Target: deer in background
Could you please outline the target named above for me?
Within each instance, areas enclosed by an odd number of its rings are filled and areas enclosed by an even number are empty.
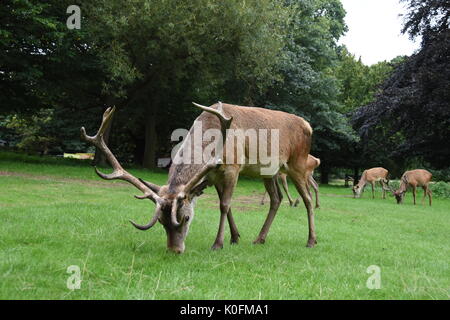
[[[376,181],[381,183],[383,192],[382,197],[384,200],[386,197],[386,192],[385,185],[388,185],[389,182],[388,177],[388,170],[380,167],[375,167],[377,168],[368,169],[364,171],[358,183],[352,188],[354,196],[354,198],[359,198],[364,190],[367,183],[370,183],[372,188],[372,199],[376,198],[375,197],[374,189]]]
[[[196,123],[201,123],[203,132],[209,129],[221,130],[222,138],[216,143],[225,151],[221,160],[217,153],[209,159],[204,159],[202,164],[171,163],[167,185],[161,186],[137,178],[124,170],[104,141],[103,136],[109,126],[115,109],[108,108],[103,115],[103,120],[96,135],[91,137],[87,135],[85,129],[81,128],[81,138],[92,144],[104,153],[113,170],[112,174],[104,174],[95,168],[96,173],[105,180],[119,179],[131,183],[144,194],[137,199],[148,199],[157,205],[154,214],[146,226],[130,221],[136,229],[147,230],[151,228],[159,221],[164,227],[167,237],[167,249],[180,254],[185,250],[185,239],[194,216],[195,201],[207,186],[214,185],[220,199],[220,215],[218,232],[211,249],[219,249],[223,247],[225,222],[228,220],[231,233],[231,244],[237,244],[240,236],[231,211],[231,201],[234,189],[240,174],[262,178],[266,189],[270,197],[270,208],[262,228],[254,243],[263,245],[282,199],[282,194],[276,179],[278,171],[287,174],[293,182],[301,196],[307,209],[309,229],[307,247],[315,247],[316,241],[314,214],[311,198],[308,192],[308,181],[307,158],[311,147],[312,130],[308,122],[302,118],[288,113],[260,108],[235,106],[219,103],[209,107],[193,104],[203,111],[195,121],[188,134],[192,136]],[[263,175],[261,169],[268,165],[259,159],[256,164],[246,164],[234,163],[227,158],[227,154],[236,155],[238,146],[245,151],[245,156],[248,157],[249,143],[247,138],[237,143],[230,144],[230,140],[226,138],[229,129],[279,130],[279,151],[277,156],[277,169],[272,175]],[[202,141],[200,147],[184,142],[177,154],[188,152],[190,148],[205,148],[206,142]]]
[[[308,184],[309,182],[308,191],[311,198],[312,196],[310,191],[310,187],[312,187],[315,193],[315,208],[320,208],[319,199],[319,190],[318,185],[313,176],[314,170],[320,166],[320,159],[315,157],[311,155],[308,155],[307,164],[307,169],[309,173]],[[282,183],[283,188],[288,198],[291,207],[295,207],[299,204],[300,200],[299,198],[295,202],[289,193],[287,179],[287,175],[279,172],[279,177]],[[261,201],[261,205],[264,205],[267,192],[265,192],[263,196]]]
[[[403,203],[404,196],[406,192],[408,187],[412,187],[413,199],[414,205],[416,205],[416,191],[417,187],[422,187],[424,191],[424,196],[422,200],[422,205],[426,197],[428,194],[429,200],[429,205],[432,206],[432,193],[429,188],[429,184],[433,175],[429,171],[421,169],[416,170],[406,171],[402,176],[400,185],[399,189],[395,191],[388,190],[392,192],[396,199],[398,204]]]

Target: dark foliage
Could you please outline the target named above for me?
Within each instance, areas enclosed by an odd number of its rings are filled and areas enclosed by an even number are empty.
[[[415,1],[410,1],[410,7],[418,9],[408,15],[409,20],[405,25],[405,31],[410,32],[411,36],[424,35],[421,50],[401,64],[383,86],[382,91],[377,97],[376,101],[357,110],[353,116],[353,124],[357,127],[367,150],[381,150],[389,157],[401,160],[408,158],[422,159],[433,167],[442,168],[449,166],[450,148],[448,141],[450,134],[450,31],[448,27],[448,1],[424,1],[423,5]],[[437,3],[441,4],[440,10],[436,8]],[[439,16],[429,16],[437,13]]]

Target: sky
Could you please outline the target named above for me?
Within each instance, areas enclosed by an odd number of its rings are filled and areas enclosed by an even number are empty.
[[[347,13],[345,20],[349,29],[346,35],[338,42],[346,45],[349,51],[358,58],[361,57],[364,64],[371,65],[384,60],[390,60],[400,55],[411,55],[420,45],[420,40],[415,42],[409,40],[408,35],[402,35],[401,32],[403,18],[398,15],[406,12],[404,5],[399,3],[399,0],[341,0]]]

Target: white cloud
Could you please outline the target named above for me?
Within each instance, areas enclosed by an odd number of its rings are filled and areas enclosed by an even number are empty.
[[[404,6],[397,0],[341,0],[347,13],[345,20],[349,29],[346,35],[340,41],[341,44],[345,44],[350,52],[354,54],[358,59],[360,56],[364,64],[370,65],[385,60],[390,60],[400,55],[411,55],[414,51],[420,47],[419,41],[414,42],[410,40],[407,35],[401,35],[403,18],[398,15],[406,13]]]

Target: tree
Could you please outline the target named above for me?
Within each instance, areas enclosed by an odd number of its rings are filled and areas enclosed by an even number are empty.
[[[408,0],[409,10],[404,29],[412,37],[422,36],[422,46],[420,52],[410,57],[396,69],[392,76],[386,81],[382,88],[382,92],[377,96],[376,101],[355,111],[353,120],[364,140],[376,144],[375,148],[384,148],[387,157],[395,159],[402,163],[404,159],[421,159],[437,168],[447,167],[450,154],[450,149],[447,142],[450,130],[450,54],[449,5],[447,1],[420,1]]]
[[[67,14],[66,10],[72,1],[49,1],[5,0],[0,9],[0,18],[2,22],[0,29],[0,117],[5,118],[8,114],[10,119],[21,119],[17,123],[36,123],[43,113],[48,114],[45,126],[31,126],[46,131],[38,133],[51,139],[53,145],[66,150],[77,150],[82,147],[79,137],[79,128],[82,118],[89,126],[99,119],[89,116],[98,114],[105,100],[101,85],[104,75],[99,64],[99,59],[86,40],[87,30],[69,30],[66,25]],[[74,115],[83,114],[83,118]]]
[[[160,122],[168,116],[183,117],[186,109],[191,110],[190,102],[195,98],[205,101],[215,101],[221,98],[240,102],[251,96],[251,92],[260,90],[277,79],[276,67],[281,58],[280,53],[284,43],[285,21],[289,20],[288,13],[283,6],[274,0],[226,2],[222,1],[198,0],[183,2],[173,0],[165,1],[140,0],[136,1],[101,0],[81,8],[86,12],[85,25],[91,35],[93,46],[98,52],[108,76],[103,89],[115,96],[122,111],[122,118],[129,120],[131,115],[135,131],[145,131],[143,165],[147,167],[155,167],[160,132],[172,127],[172,122]],[[191,119],[184,118],[185,124]]]
[[[312,148],[311,153],[321,158],[322,162],[320,167],[322,183],[328,183],[328,174],[331,167],[345,164],[341,156],[343,149],[357,138],[346,117],[342,114],[338,98],[339,94],[339,83],[335,75],[335,69],[338,63],[338,49],[337,42],[347,29],[344,20],[345,12],[340,1],[332,0],[317,0],[315,1],[287,1],[286,4],[292,13],[292,18],[288,27],[287,43],[284,49],[286,55],[281,67],[282,81],[274,85],[258,99],[256,104],[293,113],[303,117],[310,122],[314,131]]]

